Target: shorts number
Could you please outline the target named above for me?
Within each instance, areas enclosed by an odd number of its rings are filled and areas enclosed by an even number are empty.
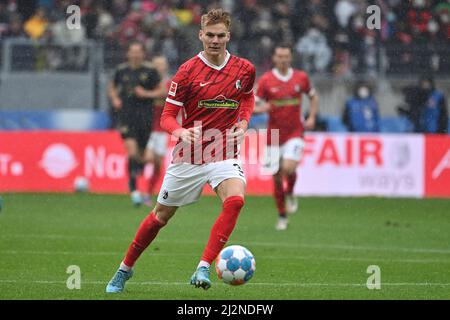
[[[240,176],[244,177],[244,173],[242,169],[238,164],[234,163],[233,166],[237,168],[238,171]]]

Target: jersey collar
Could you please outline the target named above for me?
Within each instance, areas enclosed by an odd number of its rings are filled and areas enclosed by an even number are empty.
[[[219,71],[225,67],[229,60],[231,56],[227,49],[224,62],[219,66],[215,65],[211,63],[204,57],[203,52],[203,51],[198,54],[197,56],[208,66],[214,69]]]
[[[273,68],[272,71],[273,75],[278,79],[281,81],[286,82],[287,82],[292,78],[293,72],[293,68],[289,68],[287,73],[286,75],[282,75],[277,68]]]

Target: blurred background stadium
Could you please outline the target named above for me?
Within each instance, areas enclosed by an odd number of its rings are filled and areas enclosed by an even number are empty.
[[[446,127],[438,139],[425,135],[411,138],[410,133],[436,133],[436,125],[429,128],[417,127],[412,116],[424,108],[430,91],[423,93],[419,81],[423,76],[434,78],[435,90],[447,98],[450,93],[450,1],[418,0],[407,1],[391,0],[368,1],[360,0],[295,0],[273,1],[258,0],[186,1],[115,0],[111,1],[73,0],[0,0],[0,129],[3,133],[0,156],[3,181],[0,191],[70,191],[76,175],[97,177],[93,190],[100,192],[126,190],[123,148],[118,137],[102,136],[97,132],[111,132],[111,105],[107,95],[107,86],[117,65],[125,61],[125,47],[132,40],[140,40],[145,44],[149,57],[162,54],[168,58],[172,75],[182,63],[202,50],[198,35],[201,14],[212,8],[221,6],[232,13],[232,40],[227,48],[233,53],[247,58],[255,64],[258,76],[271,68],[271,51],[278,42],[291,43],[294,50],[294,66],[307,71],[320,96],[320,109],[316,129],[321,136],[306,148],[305,157],[320,159],[302,171],[305,176],[311,171],[311,180],[316,180],[319,168],[328,161],[348,175],[349,164],[357,173],[365,172],[372,164],[364,160],[362,154],[371,154],[355,136],[333,136],[354,130],[344,120],[344,106],[355,99],[355,86],[362,81],[370,88],[379,111],[378,124],[360,131],[377,132],[383,155],[382,166],[378,161],[382,155],[375,155],[374,167],[381,174],[410,166],[411,172],[415,171],[414,183],[405,186],[406,194],[393,190],[395,183],[386,183],[383,175],[373,182],[380,186],[368,188],[363,194],[379,194],[378,189],[385,189],[383,195],[423,196],[433,183],[434,195],[450,194],[440,190],[450,184],[447,167],[448,134]],[[267,184],[250,166],[246,173],[259,189],[250,187],[250,194],[268,193]],[[353,146],[357,146],[354,152],[360,152],[361,170],[336,153],[347,153]],[[366,8],[375,4],[379,10],[379,29],[368,28],[370,14]],[[74,131],[95,134],[69,142],[71,138],[48,134]],[[250,125],[253,129],[266,128],[267,115],[253,115]],[[322,191],[328,195],[353,195],[366,179],[354,183],[355,190],[346,192],[337,186],[332,192]],[[74,4],[79,9],[80,20],[77,28],[69,28],[73,11],[68,10]],[[28,154],[12,148],[18,140],[28,145]],[[333,169],[322,178],[331,182],[339,170]],[[31,171],[43,173],[43,177],[25,175]],[[400,140],[393,140],[382,134],[395,134]],[[303,113],[308,111],[308,99],[304,99]],[[298,194],[311,194],[307,190],[295,189]],[[31,187],[41,180],[42,188]],[[346,143],[346,137],[353,137],[354,142]],[[317,185],[318,190],[327,190],[323,185]],[[44,134],[37,138],[29,133]],[[370,114],[368,122],[375,116]],[[447,114],[443,122],[448,123]],[[52,183],[45,180],[50,176]]]
[[[232,38],[228,48],[231,52],[249,59],[256,65],[258,76],[271,68],[271,51],[277,42],[291,43],[294,50],[294,66],[305,70],[310,76],[320,96],[320,108],[316,131],[334,134],[355,131],[378,132],[384,134],[397,134],[399,139],[410,133],[443,133],[447,138],[448,127],[438,131],[437,126],[419,127],[417,115],[427,102],[430,91],[424,93],[418,80],[425,76],[434,80],[436,92],[448,98],[450,91],[450,1],[418,0],[379,0],[375,1],[353,0],[215,1],[139,1],[115,0],[111,1],[73,0],[0,0],[0,130],[5,133],[24,133],[38,130],[81,131],[86,132],[111,130],[111,105],[107,95],[107,86],[117,65],[125,60],[125,47],[132,40],[140,40],[145,44],[149,58],[155,55],[165,55],[168,59],[172,75],[181,63],[201,50],[198,32],[201,15],[211,8],[222,7],[233,13]],[[346,122],[344,107],[355,100],[355,88],[362,81],[369,87],[379,115],[376,126],[352,128]],[[56,173],[57,178],[96,173],[96,169],[88,169],[84,163],[84,173],[72,171],[80,162],[79,158],[99,160],[103,149],[85,149],[85,155],[76,150],[74,155],[63,148],[49,149],[42,156],[44,148],[35,151],[38,163],[44,163],[43,167],[53,167],[54,158],[65,163],[64,174]],[[438,151],[429,143],[419,148],[411,146],[393,147],[396,151],[386,151],[393,157],[411,159],[414,149],[420,153],[433,149],[434,163],[414,162],[421,172],[439,164],[446,169],[446,140],[438,140],[442,150]],[[24,179],[20,180],[25,164],[12,161],[8,150],[3,149],[3,174],[21,181],[0,189],[12,191],[23,190]],[[368,28],[368,21],[371,15],[366,9],[375,4],[379,10],[379,29]],[[79,10],[81,23],[76,29],[67,27],[72,13],[68,8],[75,4]],[[250,125],[253,129],[266,128],[267,115],[253,115]],[[436,115],[433,121],[448,124],[448,112],[438,121]],[[126,159],[121,158],[109,168],[121,167]],[[114,146],[117,154],[124,153],[116,139]],[[109,176],[126,175],[123,171],[117,170]],[[303,112],[308,112],[308,102],[305,98]],[[328,152],[324,143],[319,154]],[[108,150],[104,158],[109,160],[112,151]],[[86,137],[89,142],[100,138]],[[106,176],[101,169],[97,176]],[[373,121],[374,115],[370,114],[368,121]],[[3,135],[3,147],[8,144]],[[59,184],[55,183],[56,190],[61,191]],[[33,140],[25,143],[36,146]],[[14,141],[20,138],[8,136]]]
[[[144,41],[150,55],[163,54],[169,59],[172,75],[181,63],[201,50],[201,44],[197,39],[200,17],[207,9],[220,6],[233,13],[232,40],[229,46],[231,52],[250,59],[256,66],[259,75],[271,67],[271,50],[276,42],[282,41],[292,43],[295,53],[295,66],[309,72],[321,96],[321,125],[319,130],[346,131],[341,118],[346,99],[352,95],[355,82],[362,79],[370,82],[382,117],[380,130],[384,132],[402,132],[415,130],[398,115],[397,107],[405,102],[404,87],[416,85],[420,75],[427,73],[435,77],[437,87],[448,96],[450,89],[450,3],[446,1],[422,0],[405,1],[393,0],[368,1],[360,0],[296,0],[274,1],[253,0],[237,1],[228,0],[216,1],[139,1],[115,0],[111,1],[27,0],[1,0],[0,5],[0,68],[1,72],[0,93],[0,130],[45,128],[50,129],[107,129],[109,104],[106,93],[106,85],[115,66],[124,60],[124,46],[132,39]],[[365,26],[369,15],[365,9],[372,4],[378,5],[381,11],[381,30],[370,30]],[[69,30],[65,25],[70,15],[66,11],[69,5],[78,5],[81,10],[81,29]],[[68,114],[67,119],[76,114],[87,121],[62,121],[64,114]],[[264,126],[265,116],[254,117],[252,126]]]

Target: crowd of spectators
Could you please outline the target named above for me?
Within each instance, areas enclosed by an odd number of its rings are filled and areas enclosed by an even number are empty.
[[[225,0],[215,1],[195,0],[19,0],[0,0],[0,39],[11,38],[28,38],[48,43],[55,42],[76,45],[90,39],[103,42],[105,46],[105,65],[112,68],[121,59],[122,47],[131,40],[142,40],[150,53],[166,55],[175,70],[180,63],[200,50],[200,44],[197,38],[201,15],[207,10],[214,7],[221,7],[233,13],[232,40],[230,50],[253,61],[261,72],[270,67],[270,52],[275,43],[281,41],[291,43],[296,52],[295,65],[313,73],[325,72],[343,76],[355,74],[375,74],[384,66],[388,72],[394,73],[427,71],[444,74],[450,72],[450,0],[439,1],[431,0],[378,0],[374,1],[360,0],[245,0],[241,1]],[[82,24],[80,29],[70,30],[66,27],[67,9],[71,4],[80,6]],[[369,15],[366,11],[367,7],[374,4],[381,9],[381,29],[370,30],[366,25]],[[62,56],[55,54],[51,63],[57,68]]]

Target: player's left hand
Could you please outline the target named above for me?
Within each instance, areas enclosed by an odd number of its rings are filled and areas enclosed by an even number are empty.
[[[308,130],[313,130],[315,128],[315,124],[316,120],[315,117],[312,117],[310,116],[306,119],[305,124],[305,129]]]
[[[248,128],[248,124],[246,120],[242,120],[231,127],[230,132],[227,137],[227,141],[236,141],[238,145],[239,144],[243,141],[246,132]]]
[[[147,90],[146,90],[141,86],[136,86],[134,90],[137,97],[140,98],[148,98],[148,94]]]

